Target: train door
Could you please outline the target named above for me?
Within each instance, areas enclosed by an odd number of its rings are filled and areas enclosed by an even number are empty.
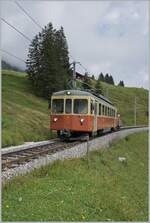
[[[97,131],[97,115],[98,107],[98,103],[99,102],[95,101],[94,106],[94,127],[93,131],[94,129],[94,135]]]

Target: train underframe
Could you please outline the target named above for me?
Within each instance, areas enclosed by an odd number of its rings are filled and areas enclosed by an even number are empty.
[[[114,129],[114,127],[102,129],[98,129],[97,131],[88,132],[86,131],[82,132],[84,131],[80,132],[82,131],[73,131],[69,129],[65,129],[57,130],[57,135],[60,139],[65,140],[77,140],[81,138],[81,139],[85,137],[86,136],[91,137],[100,136],[105,132],[109,131],[113,132],[119,130],[120,128],[120,126],[116,126]]]

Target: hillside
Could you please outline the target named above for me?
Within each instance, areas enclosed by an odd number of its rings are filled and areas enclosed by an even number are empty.
[[[2,142],[3,146],[12,145],[22,144],[23,142],[32,141],[45,140],[51,137],[49,130],[49,119],[48,102],[41,98],[36,97],[32,92],[32,88],[29,81],[24,73],[12,71],[4,70],[2,73]],[[104,94],[107,86],[108,88],[109,98],[117,107],[124,125],[134,125],[134,103],[133,105],[135,94],[137,97],[137,124],[148,124],[147,110],[148,112],[148,91],[144,89],[140,88],[126,88],[115,86],[109,85],[105,83],[102,83],[103,87]]]
[[[18,67],[15,66],[10,64],[10,63],[7,62],[3,60],[2,61],[1,65],[3,70],[11,70],[19,72],[23,72],[23,70]]]
[[[122,122],[123,122],[123,125],[134,125],[134,109],[135,95],[136,97],[137,117],[137,125],[147,125],[148,123],[148,90],[146,90],[143,88],[138,88],[124,87],[109,85],[111,84],[102,83],[103,89],[103,93],[105,94],[107,90],[108,92],[108,97],[114,104],[118,109],[118,113],[120,113]]]
[[[37,97],[33,95],[32,88],[28,79],[27,78],[25,73],[22,73],[11,71],[6,70],[2,72],[2,145],[4,146],[21,144],[28,141],[34,141],[45,140],[50,137],[49,128],[49,119],[48,102],[45,100]]]

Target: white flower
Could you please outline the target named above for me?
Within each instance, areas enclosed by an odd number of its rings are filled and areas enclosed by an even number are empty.
[[[118,159],[121,163],[122,162],[126,161],[126,158],[124,157],[118,157]]]

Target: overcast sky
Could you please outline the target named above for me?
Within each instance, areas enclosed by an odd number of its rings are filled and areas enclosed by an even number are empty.
[[[55,1],[26,1],[19,1],[19,3],[42,27],[51,21],[56,29],[63,25],[67,40],[70,54],[78,61],[79,61],[86,67],[90,74],[93,74],[97,77],[100,72],[112,74],[117,85],[120,80],[124,80],[126,86],[134,86],[148,88],[148,63],[149,59],[148,50],[149,49],[148,42],[148,18],[149,2],[144,0],[138,1]],[[1,16],[6,20],[32,39],[40,30],[18,7],[13,1],[3,0],[5,1],[1,1]],[[23,59],[26,60],[29,46],[29,42],[9,27],[9,26],[2,22],[1,27],[2,35],[1,48],[6,50]],[[4,59],[14,64],[25,68],[25,65],[21,62],[3,53],[2,55]],[[77,66],[77,70],[84,73],[83,69]]]

